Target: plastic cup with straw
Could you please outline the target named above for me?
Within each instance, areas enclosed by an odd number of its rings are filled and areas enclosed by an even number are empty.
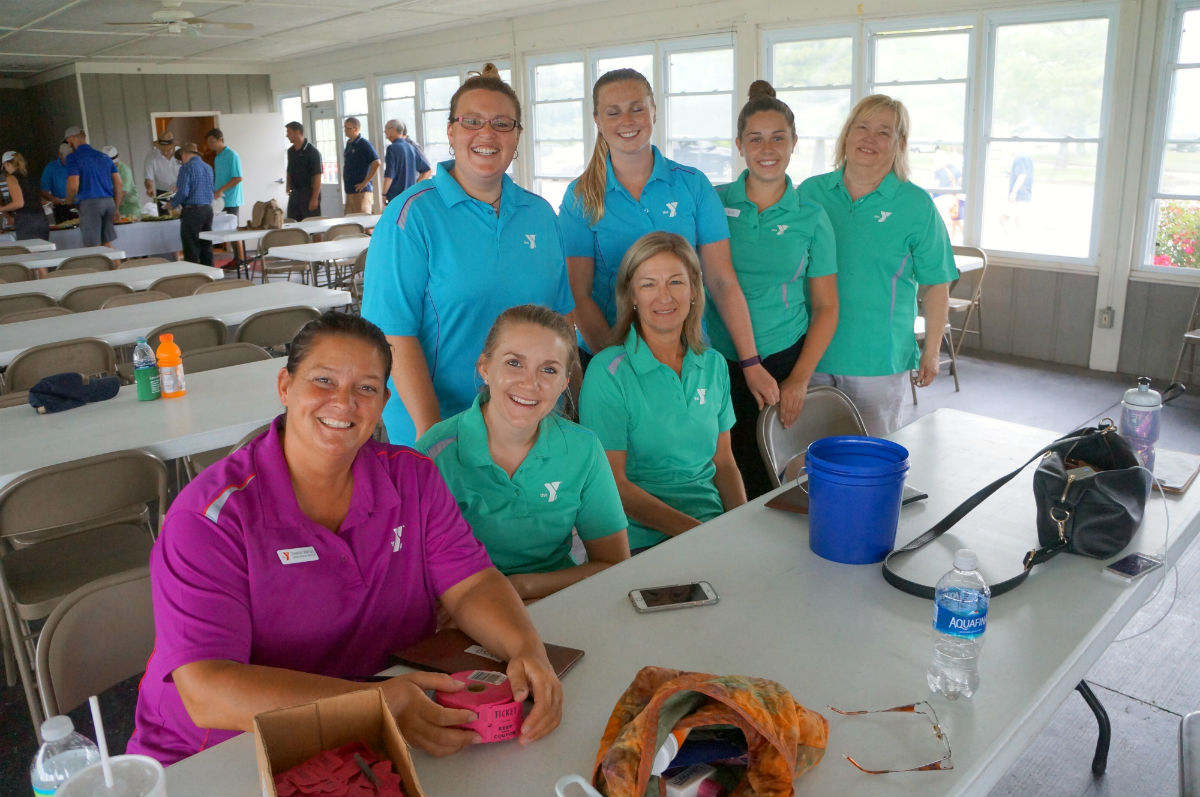
[[[88,794],[97,797],[166,797],[165,784],[165,773],[160,763],[152,758],[140,755],[109,755],[97,696],[92,696],[89,700],[101,762],[82,770],[59,787],[55,797],[83,797]]]

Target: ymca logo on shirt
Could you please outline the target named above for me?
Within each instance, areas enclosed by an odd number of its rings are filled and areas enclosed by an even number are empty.
[[[706,388],[696,388],[696,398],[701,406],[705,405],[706,399]]]
[[[541,494],[541,497],[546,497],[550,503],[554,502],[557,498],[557,494],[562,482],[560,481],[555,481],[553,482],[548,482],[543,484],[547,491],[548,492]]]
[[[662,213],[670,218],[676,217],[677,213],[677,208],[678,202],[677,201],[673,202],[666,202],[666,209]]]
[[[881,211],[874,219],[879,223],[883,223],[893,213],[889,211]]]
[[[394,539],[392,543],[392,552],[395,553],[401,550],[402,546],[402,535],[404,526],[403,524],[393,529]]]
[[[789,225],[779,224],[773,229],[777,236],[782,236],[787,229]]]
[[[525,234],[525,242],[531,250],[536,249],[536,234]]]

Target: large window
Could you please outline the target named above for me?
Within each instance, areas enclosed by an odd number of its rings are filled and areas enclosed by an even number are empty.
[[[1100,153],[1103,144],[1111,19],[1101,17],[996,25],[992,30],[990,106],[989,123],[985,135],[982,245],[989,249],[1083,259],[1094,258],[1095,223],[1094,214]]]
[[[968,82],[973,28],[969,25],[931,25],[912,30],[878,29],[870,34],[871,93],[887,94],[901,100],[909,112],[911,125],[908,142],[910,181],[930,191],[954,243],[962,244],[969,194],[964,179],[966,168],[964,148],[969,90]]]
[[[590,90],[585,85],[583,60],[534,63],[531,68],[533,96],[533,189],[557,209],[569,182],[580,174],[586,161],[584,132],[590,119]]]
[[[665,56],[667,137],[665,155],[673,160],[701,169],[713,183],[729,183],[735,176],[732,171],[734,140],[734,51],[731,45],[697,49],[666,49]]]
[[[387,78],[380,81],[379,91],[381,106],[381,131],[387,122],[394,119],[403,123],[410,140],[417,141],[417,107],[415,79],[410,76]],[[386,142],[380,142],[381,146],[386,146]]]
[[[1200,2],[1192,1],[1177,3],[1168,47],[1167,94],[1169,99],[1159,125],[1160,133],[1156,172],[1152,181],[1152,207],[1145,261],[1161,269],[1200,269]]]

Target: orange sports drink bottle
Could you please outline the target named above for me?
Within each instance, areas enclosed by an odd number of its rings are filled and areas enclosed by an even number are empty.
[[[165,333],[159,336],[159,343],[156,352],[161,388],[161,397],[166,398],[180,397],[186,395],[186,388],[180,347],[175,343],[173,334]]]

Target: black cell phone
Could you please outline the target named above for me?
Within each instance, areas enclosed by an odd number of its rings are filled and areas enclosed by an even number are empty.
[[[1131,581],[1160,567],[1163,563],[1161,559],[1141,553],[1134,553],[1106,566],[1105,570],[1127,581]]]

